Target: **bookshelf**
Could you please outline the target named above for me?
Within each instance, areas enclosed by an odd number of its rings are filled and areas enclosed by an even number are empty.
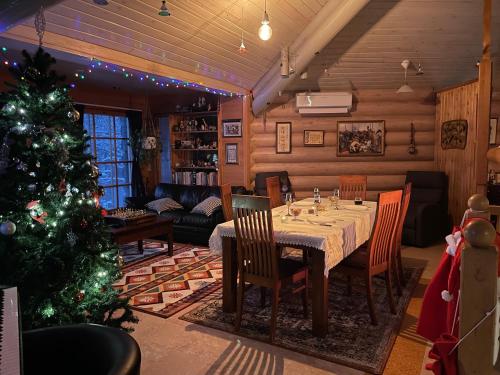
[[[219,185],[220,181],[219,168],[220,153],[219,148],[219,130],[218,132],[219,115],[219,111],[205,111],[201,112],[174,112],[169,115],[169,120],[171,135],[171,145],[172,179],[174,183],[194,185]]]

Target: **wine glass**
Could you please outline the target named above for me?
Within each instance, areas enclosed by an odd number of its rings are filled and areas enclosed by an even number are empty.
[[[286,205],[288,209],[288,212],[286,216],[293,216],[290,213],[290,207],[293,201],[293,197],[292,193],[286,193],[285,198]]]
[[[340,193],[339,189],[334,189],[332,195],[332,201],[335,209],[338,210],[339,208]]]
[[[291,210],[293,217],[292,221],[297,221],[297,218],[300,214],[302,210],[301,208],[296,207],[292,207]]]

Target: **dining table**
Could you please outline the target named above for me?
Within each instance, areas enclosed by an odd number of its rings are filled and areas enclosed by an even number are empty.
[[[335,205],[328,201],[323,201],[319,206],[314,204],[313,198],[307,198],[293,203],[291,208],[300,208],[298,217],[288,216],[288,206],[280,206],[272,209],[274,239],[277,245],[298,249],[309,255],[311,273],[312,332],[314,336],[323,337],[328,333],[328,279],[330,270],[363,244],[369,240],[372,228],[375,221],[377,202],[365,201],[360,205],[356,205],[354,201],[341,200]],[[222,255],[223,267],[223,312],[236,312],[237,277],[238,273],[236,237],[233,220],[217,225],[209,240],[209,246],[212,251]]]

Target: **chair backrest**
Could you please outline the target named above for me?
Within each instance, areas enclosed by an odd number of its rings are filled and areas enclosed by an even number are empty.
[[[270,205],[271,209],[282,205],[283,204],[281,198],[281,189],[280,180],[278,176],[272,176],[274,177],[270,177],[266,178],[266,182],[267,196],[269,197],[270,201]]]
[[[274,239],[272,220],[272,216],[269,198],[265,197],[236,195],[233,195],[232,203],[233,209],[233,217],[235,228],[237,244],[238,262],[241,277],[243,276],[245,280],[251,281],[257,279],[264,282],[267,278],[270,282],[278,278],[278,253]]]
[[[401,205],[400,213],[398,221],[396,233],[395,237],[394,248],[395,251],[401,247],[402,235],[404,223],[408,209],[411,196],[412,183],[406,183],[403,194]]]
[[[364,200],[366,200],[367,176],[355,175],[345,175],[343,176],[339,176],[340,186],[339,188],[340,192],[340,199],[352,200],[356,197],[360,197]]]
[[[266,178],[274,176],[278,176],[280,179],[281,188],[283,193],[292,192],[292,188],[290,180],[287,171],[275,171],[273,172],[257,172],[255,176],[254,185],[255,183],[254,190],[256,195],[261,196],[266,196]]]
[[[369,256],[369,269],[379,266],[384,266],[389,263],[395,235],[399,218],[402,198],[402,190],[387,192],[379,194],[376,218],[374,226],[368,246]]]
[[[233,220],[232,201],[232,196],[231,185],[229,184],[224,184],[220,186],[221,194],[221,198],[224,218],[225,222]]]

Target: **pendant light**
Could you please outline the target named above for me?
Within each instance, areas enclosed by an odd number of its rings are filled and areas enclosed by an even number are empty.
[[[161,16],[170,16],[171,14],[167,7],[166,2],[167,1],[162,1],[162,4],[158,13]]]
[[[239,47],[238,50],[240,54],[245,54],[247,51],[246,47],[244,43],[244,39],[243,34],[244,29],[243,12],[243,6],[242,4],[241,13],[241,42]]]
[[[412,93],[414,90],[408,85],[407,80],[407,72],[408,68],[410,65],[410,61],[406,59],[402,61],[401,65],[403,68],[405,72],[404,75],[404,82],[402,86],[397,90],[397,93]]]
[[[272,35],[272,29],[270,26],[269,18],[267,12],[267,0],[265,0],[265,10],[263,20],[261,21],[261,25],[258,31],[259,38],[264,41],[266,41],[270,39]]]

